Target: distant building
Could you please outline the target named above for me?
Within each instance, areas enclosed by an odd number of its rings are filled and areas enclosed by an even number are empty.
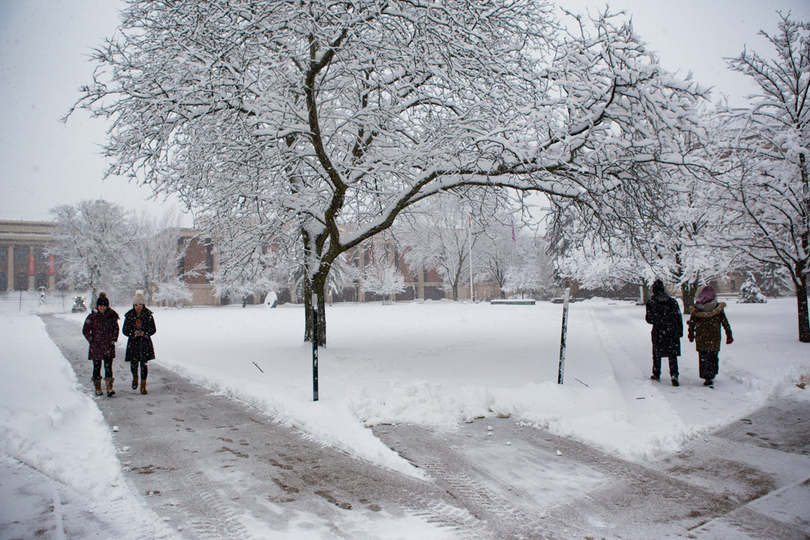
[[[0,221],[0,291],[34,291],[43,286],[49,291],[56,289],[60,262],[57,257],[48,254],[48,248],[55,243],[56,224],[52,222],[22,221]],[[437,300],[450,297],[451,293],[435,268],[410,269],[394,238],[376,237],[345,253],[347,260],[361,272],[371,263],[374,255],[374,245],[384,244],[383,252],[394,263],[405,279],[405,291],[396,295],[396,301],[419,300]],[[215,294],[212,277],[219,269],[219,254],[213,241],[209,238],[200,237],[199,230],[184,228],[179,231],[179,241],[186,250],[178,265],[178,274],[182,275],[192,294],[191,305],[221,305],[229,302]],[[363,291],[359,279],[338,294],[327,294],[327,302],[363,302],[384,300],[378,295]],[[638,298],[639,285],[629,284],[623,288],[611,290],[588,290],[577,287],[572,283],[572,296],[599,296],[627,298]],[[724,279],[714,278],[709,281],[721,294],[736,294],[745,277],[744,273],[734,272]],[[493,281],[479,281],[474,284],[475,300],[487,300],[501,297],[498,285]],[[279,291],[279,300],[296,302],[300,301],[291,284],[289,290]],[[469,280],[459,287],[459,299],[470,299]],[[267,291],[257,291],[248,303],[260,303]],[[679,296],[681,291],[673,288],[670,293]]]
[[[56,224],[49,222],[20,221],[0,221],[0,291],[34,291],[43,286],[49,291],[55,289],[59,261],[52,255],[47,254],[48,249],[55,241]]]
[[[179,241],[185,249],[184,255],[178,263],[178,274],[184,276],[184,280],[193,295],[192,305],[221,305],[221,299],[215,292],[211,277],[219,270],[219,257],[213,242],[208,238],[201,238],[197,230],[185,228],[179,231]]]
[[[60,262],[56,256],[48,254],[48,248],[56,242],[56,223],[50,222],[0,220],[0,291],[34,291],[44,286],[49,292],[57,288]],[[191,229],[180,229],[179,240],[186,248],[185,256],[179,262],[178,273],[185,275],[193,269],[199,269],[198,273],[184,277],[193,295],[192,304],[197,305],[220,305],[220,298],[214,294],[214,288],[210,278],[218,269],[218,258],[212,242],[207,239],[199,238],[199,232]]]

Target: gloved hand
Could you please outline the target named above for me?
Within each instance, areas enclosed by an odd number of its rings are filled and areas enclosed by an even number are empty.
[[[730,344],[734,341],[732,336],[728,335],[726,340],[726,344]]]
[[[689,335],[688,333],[688,338],[689,342],[694,342],[695,338],[695,335],[691,333]]]

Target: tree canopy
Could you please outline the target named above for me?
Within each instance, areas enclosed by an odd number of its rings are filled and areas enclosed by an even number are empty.
[[[427,196],[465,186],[501,187],[546,193],[553,201],[568,200],[599,213],[602,205],[616,193],[628,194],[658,180],[631,174],[641,163],[683,161],[674,142],[680,133],[701,130],[691,109],[702,90],[665,72],[630,27],[605,14],[564,27],[552,15],[552,4],[539,0],[414,2],[403,0],[329,1],[235,0],[210,2],[155,0],[129,0],[118,32],[96,51],[97,72],[76,105],[112,122],[105,153],[111,160],[110,173],[127,175],[162,192],[175,192],[207,222],[213,235],[219,227],[234,227],[265,245],[300,247],[306,275],[304,300],[314,291],[319,303],[319,340],[326,343],[324,289],[332,263],[344,252],[391,226],[398,215]]]

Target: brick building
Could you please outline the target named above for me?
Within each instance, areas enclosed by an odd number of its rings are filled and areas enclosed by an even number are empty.
[[[199,232],[193,229],[184,228],[179,231],[179,243],[185,248],[185,252],[178,265],[178,274],[185,276],[184,280],[193,295],[192,305],[221,305],[221,298],[215,294],[211,276],[219,269],[219,257],[213,243],[209,238],[199,238]]]

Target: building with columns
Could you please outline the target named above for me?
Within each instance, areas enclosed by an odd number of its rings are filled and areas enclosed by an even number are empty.
[[[55,243],[56,223],[50,222],[0,220],[0,291],[35,291],[42,287],[49,291],[55,290],[58,282],[59,260],[54,256],[48,254],[48,248]],[[180,261],[178,272],[186,273],[195,268],[201,270],[192,275],[188,275],[185,279],[193,296],[193,305],[220,305],[220,298],[214,294],[210,276],[218,269],[218,255],[210,240],[199,238],[198,232],[192,229],[181,229],[179,239],[186,249],[184,258]]]
[[[54,243],[55,224],[50,222],[20,221],[0,221],[0,291],[34,291],[41,287],[51,290],[55,289],[58,262],[53,255],[47,255],[48,247]]]

